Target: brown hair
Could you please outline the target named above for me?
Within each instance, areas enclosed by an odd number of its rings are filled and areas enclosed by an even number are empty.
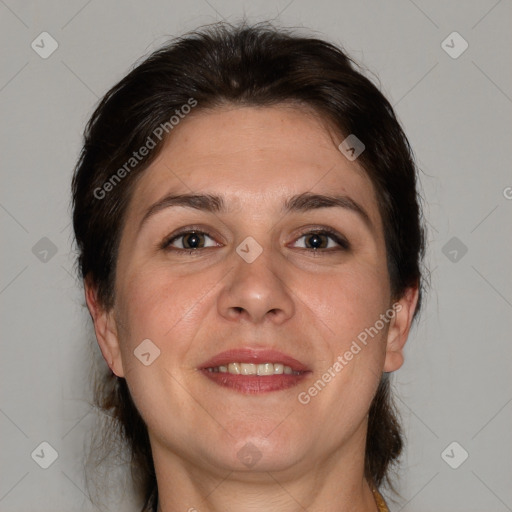
[[[171,136],[170,118],[192,99],[196,102],[194,112],[226,104],[256,106],[275,105],[292,101],[310,108],[327,120],[345,137],[353,133],[365,144],[365,150],[357,159],[373,183],[384,228],[388,269],[393,298],[400,298],[408,286],[418,286],[420,294],[414,317],[420,309],[423,284],[421,267],[424,253],[424,230],[417,186],[417,171],[408,141],[389,103],[375,85],[360,72],[354,62],[339,48],[324,40],[305,36],[266,23],[254,25],[220,23],[202,28],[171,41],[139,64],[103,97],[86,126],[83,147],[72,182],[73,204],[73,224],[78,250],[77,262],[80,276],[91,280],[104,307],[109,310],[114,304],[114,288],[117,254],[125,212],[138,178],[159,153],[165,137],[136,165],[126,165],[133,153],[146,144],[157,128],[166,125]],[[147,428],[132,400],[125,379],[116,377],[109,370],[97,381],[95,401],[98,406],[110,414],[129,448],[144,504],[143,510],[156,510],[158,492]],[[389,478],[390,465],[398,460],[403,445],[401,429],[391,398],[388,377],[384,374],[370,408],[365,459],[365,477],[377,487]]]

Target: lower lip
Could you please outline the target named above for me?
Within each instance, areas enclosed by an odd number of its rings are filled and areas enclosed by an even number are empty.
[[[217,372],[211,372],[206,369],[201,369],[202,373],[213,382],[220,386],[230,388],[238,392],[246,394],[256,394],[287,389],[297,385],[304,379],[309,372],[304,372],[298,375],[288,374],[280,374],[263,376],[251,375],[248,376]]]

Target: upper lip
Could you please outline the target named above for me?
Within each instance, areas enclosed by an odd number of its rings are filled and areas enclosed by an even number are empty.
[[[294,358],[277,350],[269,349],[238,348],[228,350],[218,354],[207,361],[201,364],[200,369],[204,369],[224,365],[235,362],[238,363],[251,363],[255,364],[272,363],[279,363],[290,367],[294,371],[309,371],[306,365]]]

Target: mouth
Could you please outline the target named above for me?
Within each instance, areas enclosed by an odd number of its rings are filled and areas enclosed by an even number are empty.
[[[257,350],[245,348],[230,350],[217,355],[204,363],[198,369],[211,381],[220,386],[232,389],[240,393],[251,394],[263,393],[282,390],[295,386],[312,371],[303,364],[290,356],[274,350]]]

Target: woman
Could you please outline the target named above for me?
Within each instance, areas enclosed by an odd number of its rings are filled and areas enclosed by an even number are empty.
[[[105,95],[87,125],[83,150],[73,179],[74,223],[80,272],[99,347],[110,369],[98,389],[97,404],[114,418],[131,451],[135,482],[139,482],[143,510],[166,512],[178,510],[375,511],[388,509],[378,490],[402,450],[402,436],[390,396],[388,375],[403,364],[403,348],[421,301],[424,238],[414,164],[409,144],[387,100],[340,49],[324,41],[261,24],[257,26],[216,24],[174,40],[141,63]]]

